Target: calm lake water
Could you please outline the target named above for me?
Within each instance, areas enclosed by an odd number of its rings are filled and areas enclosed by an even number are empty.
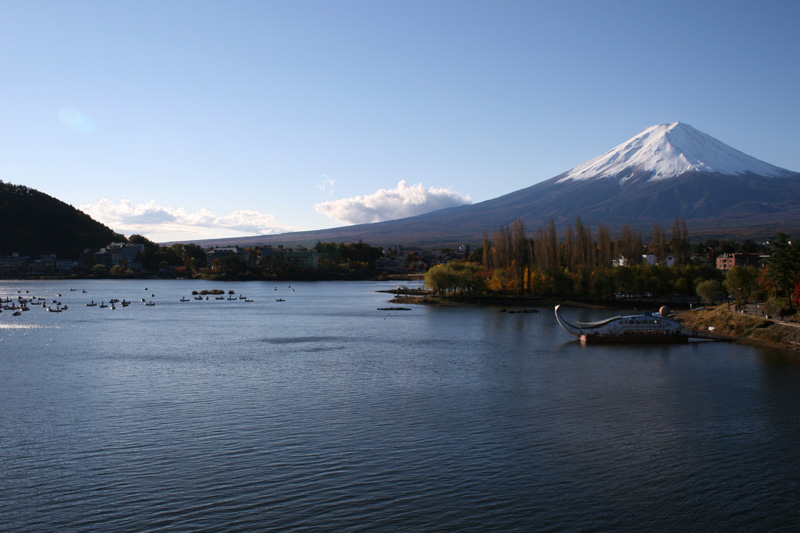
[[[14,318],[9,310],[0,313],[0,529],[18,531],[100,530],[104,531],[293,530],[743,530],[793,530],[800,519],[800,367],[777,353],[754,347],[717,343],[664,346],[580,346],[557,325],[550,307],[536,314],[502,314],[498,308],[455,307],[381,311],[390,296],[375,291],[395,287],[397,282],[239,283],[136,281],[0,281],[0,297],[40,296],[69,305],[67,312],[51,313],[39,306]],[[216,288],[235,292],[237,300],[192,300],[191,291]],[[113,309],[85,306],[85,302],[131,299],[130,307]],[[571,319],[599,318],[610,313],[566,310]]]

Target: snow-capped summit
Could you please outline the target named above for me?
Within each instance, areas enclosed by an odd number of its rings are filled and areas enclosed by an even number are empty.
[[[749,173],[767,177],[786,177],[796,174],[747,155],[686,124],[677,122],[670,124],[655,125],[609,151],[578,166],[564,174],[558,183],[570,180],[585,180],[597,178],[613,178],[622,184],[634,177],[650,181],[672,178],[690,172],[703,172],[727,175],[741,175]]]

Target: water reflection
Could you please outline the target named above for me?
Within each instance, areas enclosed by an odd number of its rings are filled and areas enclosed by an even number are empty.
[[[296,283],[284,302],[275,302],[273,284],[222,285],[254,299],[254,303],[179,301],[193,289],[216,288],[210,283],[147,281],[158,305],[105,312],[79,305],[62,314],[35,313],[17,324],[3,313],[0,364],[0,456],[3,523],[11,529],[185,529],[381,529],[458,530],[599,529],[603,530],[694,529],[704,530],[783,529],[800,519],[795,497],[800,483],[800,369],[797,362],[760,348],[726,343],[585,346],[559,328],[549,308],[534,314],[501,313],[496,307],[415,308],[392,316],[376,310],[390,297],[374,291],[397,284]],[[133,298],[142,291],[140,280],[86,284],[88,299]],[[594,320],[609,313],[574,309],[577,320]],[[64,290],[55,282],[28,282],[39,292]]]

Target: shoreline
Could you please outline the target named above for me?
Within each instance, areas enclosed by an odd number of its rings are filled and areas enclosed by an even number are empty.
[[[443,306],[466,305],[518,307],[554,307],[559,304],[565,307],[592,309],[643,309],[655,311],[664,306],[674,309],[688,310],[697,302],[688,300],[672,301],[656,298],[627,299],[623,300],[613,299],[577,299],[553,297],[526,297],[489,295],[471,296],[435,296],[425,289],[391,289],[378,292],[394,294],[393,303]]]
[[[755,316],[738,312],[733,312],[725,306],[719,306],[696,310],[681,311],[676,316],[687,328],[706,333],[712,332],[715,337],[726,340],[776,349],[784,351],[796,358],[800,358],[800,324]]]
[[[716,339],[747,344],[780,350],[800,360],[800,324],[733,312],[724,306],[691,309],[694,302],[670,302],[656,299],[648,300],[576,300],[551,298],[523,298],[486,296],[464,297],[443,297],[433,296],[424,290],[393,290],[381,291],[396,295],[389,301],[394,304],[444,306],[472,305],[502,307],[546,307],[560,304],[567,307],[593,309],[610,309],[619,308],[650,309],[654,311],[664,305],[676,310],[675,316],[686,328],[712,336]]]

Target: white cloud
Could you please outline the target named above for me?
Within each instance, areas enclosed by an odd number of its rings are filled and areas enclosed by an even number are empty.
[[[78,207],[94,219],[125,235],[139,234],[157,242],[197,239],[276,234],[291,231],[291,229],[277,225],[273,216],[250,210],[239,210],[226,215],[217,215],[204,208],[192,213],[187,212],[182,208],[175,209],[156,205],[154,201],[143,204],[136,204],[124,199],[117,203],[104,199],[95,204],[83,205]]]
[[[414,216],[441,209],[471,203],[471,199],[462,197],[450,189],[438,189],[431,187],[427,189],[420,183],[416,185],[408,186],[405,180],[401,180],[395,189],[381,189],[371,194],[319,203],[314,206],[317,211],[325,215],[343,222],[353,224],[378,222]]]
[[[333,186],[335,185],[335,180],[331,178],[330,178],[325,174],[323,174],[324,180],[318,187],[319,189],[324,191],[330,188],[332,193]]]

